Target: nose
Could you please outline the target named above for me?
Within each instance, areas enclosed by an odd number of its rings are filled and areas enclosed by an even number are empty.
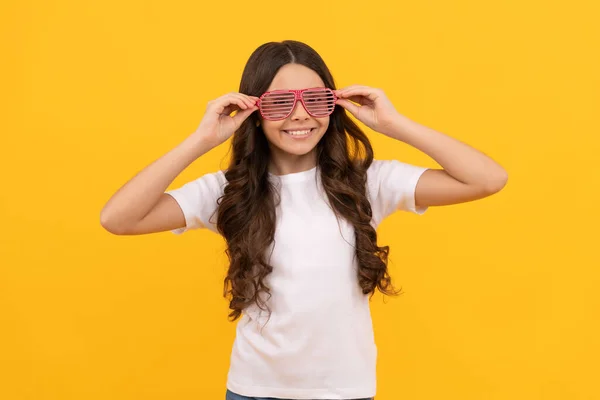
[[[291,114],[290,113],[290,118],[294,120],[303,119],[308,119],[310,118],[310,114],[308,114],[302,103],[300,99],[298,99],[294,108]]]

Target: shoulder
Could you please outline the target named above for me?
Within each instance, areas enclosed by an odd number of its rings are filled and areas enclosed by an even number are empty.
[[[372,179],[377,177],[377,176],[381,170],[382,166],[384,166],[394,160],[385,160],[373,159],[372,163],[370,165],[367,170],[367,172],[368,178]]]
[[[212,192],[217,192],[221,189],[227,184],[227,180],[225,174],[226,171],[219,170],[212,172],[206,173],[202,175],[191,181],[187,182],[184,186],[191,186],[200,188],[204,190],[208,190]]]
[[[225,174],[226,171],[220,170],[217,171],[205,174],[204,176],[199,179],[203,179],[207,181],[214,186],[222,189],[228,182],[226,177]]]
[[[394,179],[396,183],[401,184],[421,175],[428,168],[399,161],[400,160],[391,159],[385,160],[373,159],[373,160],[367,171],[367,177],[370,184],[379,184],[384,183],[388,179]]]
[[[181,203],[186,203],[190,205],[190,208],[197,207],[200,202],[207,204],[216,201],[216,199],[222,195],[227,182],[225,175],[225,171],[219,170],[214,172],[206,173],[173,189],[166,191],[166,193],[171,195]]]
[[[421,176],[429,168],[394,160],[378,160],[374,159],[367,171],[367,193],[372,206],[374,217],[377,223],[397,210],[401,210],[410,211],[419,214],[423,214],[426,208],[417,208],[415,204],[415,193],[417,184]]]
[[[218,207],[218,200],[223,194],[227,181],[224,171],[220,170],[219,171],[207,173],[176,188],[165,192],[174,198],[179,205],[184,215],[187,225],[183,228],[173,230],[173,232],[179,234],[191,229],[206,227],[217,233],[216,222],[211,219]]]
[[[374,190],[384,188],[391,185],[397,187],[405,185],[407,186],[411,186],[415,183],[414,181],[428,168],[399,161],[399,160],[392,159],[384,160],[374,159],[367,170],[367,181],[370,189]]]

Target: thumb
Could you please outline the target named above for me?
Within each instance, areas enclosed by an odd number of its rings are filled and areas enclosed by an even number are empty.
[[[234,121],[236,127],[239,127],[246,118],[255,111],[258,110],[258,107],[254,106],[253,107],[237,112],[235,116],[232,117]]]
[[[347,110],[354,116],[356,117],[358,112],[358,108],[355,104],[348,100],[342,99],[338,99],[337,103]]]

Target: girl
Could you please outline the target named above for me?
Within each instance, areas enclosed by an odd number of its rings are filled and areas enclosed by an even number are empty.
[[[461,142],[411,121],[396,111],[381,89],[355,85],[337,91],[332,76],[321,57],[309,46],[298,41],[269,42],[254,50],[243,72],[239,92],[229,93],[209,102],[198,129],[175,148],[144,169],[115,193],[101,212],[102,227],[115,234],[131,235],[172,230],[176,235],[195,228],[207,228],[225,237],[230,265],[224,283],[224,296],[230,296],[231,321],[239,318],[227,381],[226,400],[271,399],[370,399],[376,395],[376,350],[368,301],[376,289],[388,295],[397,295],[387,270],[388,246],[378,246],[376,229],[380,222],[398,209],[422,215],[429,207],[472,201],[499,191],[508,179],[505,171],[491,159]],[[430,169],[393,160],[375,160],[368,138],[347,114],[346,110],[371,129],[417,147],[435,159],[445,169]],[[206,174],[174,190],[164,192],[174,179],[193,161],[232,136],[232,158],[227,170]]]

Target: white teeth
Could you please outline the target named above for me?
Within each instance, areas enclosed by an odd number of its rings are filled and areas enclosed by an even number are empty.
[[[294,131],[284,131],[287,133],[291,135],[296,135],[300,136],[308,134],[312,130],[308,129],[310,130]]]

